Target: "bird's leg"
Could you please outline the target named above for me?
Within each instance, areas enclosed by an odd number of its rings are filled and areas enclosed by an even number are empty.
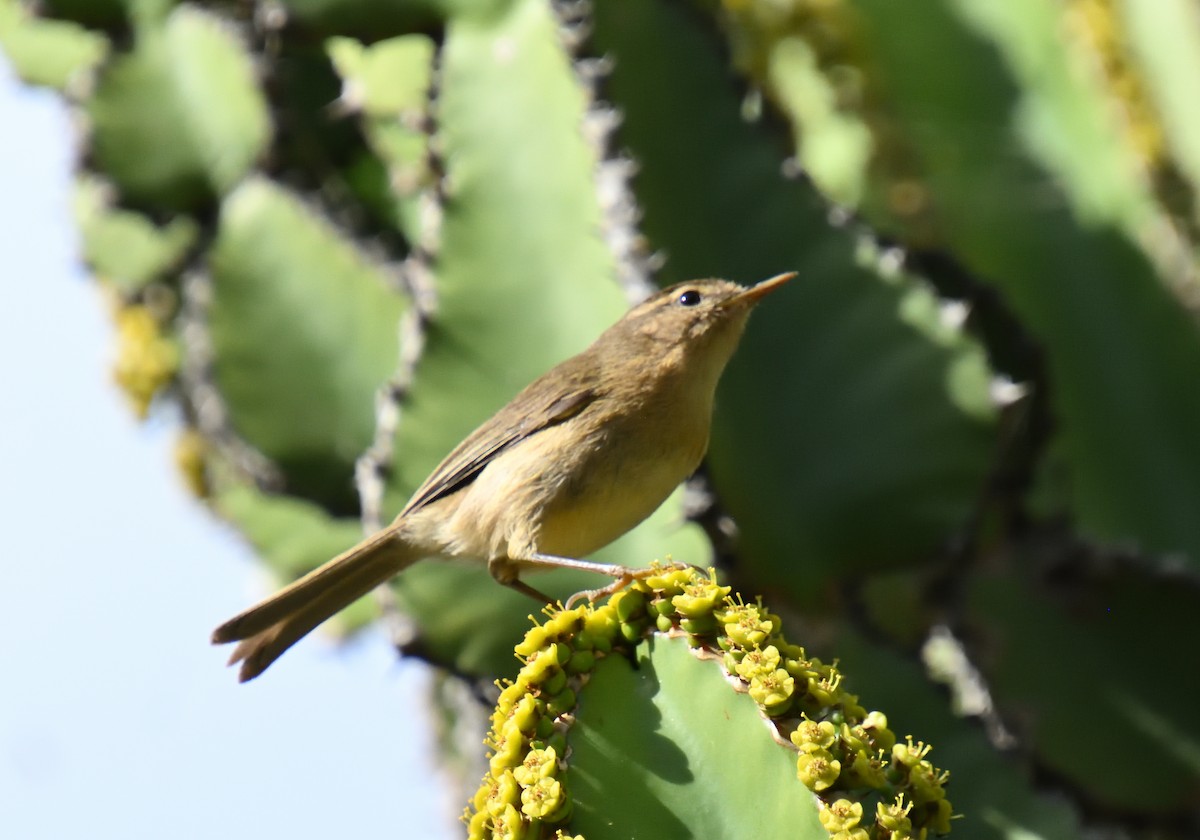
[[[589,590],[572,597],[572,601],[587,594],[592,599],[618,590],[654,570],[631,569],[620,565],[595,563],[590,561],[531,552],[526,556],[516,558],[504,557],[492,558],[488,564],[489,571],[499,583],[545,603],[553,603],[552,599],[519,578],[522,568],[535,568],[546,569],[565,568],[614,577],[614,583],[601,589]]]
[[[508,581],[500,581],[506,586],[516,591],[526,595],[537,601],[548,604],[552,604],[555,600],[516,577]]]
[[[542,601],[551,602],[546,596],[519,579],[519,567],[564,568],[588,572],[613,577],[613,582],[606,586],[577,592],[570,597],[564,606],[568,609],[583,598],[591,601],[616,593],[635,581],[662,573],[665,567],[634,568],[613,564],[603,564],[590,561],[543,554],[535,552],[517,561],[507,558],[498,558],[489,562],[489,569],[496,580],[502,584]],[[665,568],[687,567],[688,564],[671,563]]]
[[[619,566],[608,567],[614,570],[623,570],[620,575],[613,574],[614,581],[607,586],[578,592],[569,597],[564,607],[569,610],[576,603],[583,599],[593,602],[599,598],[614,594],[620,591],[635,581],[644,579],[664,572],[671,569],[693,569],[704,575],[708,574],[705,570],[693,564],[670,562],[665,566],[654,565],[648,568],[640,568],[636,569]]]
[[[606,576],[614,578],[621,578],[641,571],[627,567],[613,564],[602,564],[591,561],[544,554],[535,552],[516,561],[520,566],[537,566],[547,568],[567,568]]]
[[[538,601],[549,604],[555,600],[520,579],[520,564],[507,557],[492,557],[488,562],[488,569],[493,578],[499,583]],[[571,562],[582,562],[580,561],[567,561]]]
[[[601,564],[592,562],[535,553],[532,557],[532,562],[540,565],[578,569],[614,577],[613,582],[606,586],[577,592],[568,599],[564,609],[569,609],[582,598],[594,603],[597,599],[620,591],[635,581],[662,573],[663,567],[635,568],[612,564]],[[522,563],[531,563],[528,558]]]

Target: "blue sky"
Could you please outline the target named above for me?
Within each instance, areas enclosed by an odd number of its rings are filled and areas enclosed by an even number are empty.
[[[255,683],[239,686],[222,650],[207,645],[210,629],[269,589],[243,542],[187,494],[171,463],[176,419],[161,412],[139,425],[110,381],[113,335],[105,303],[82,268],[70,215],[71,130],[67,114],[54,95],[20,86],[0,55],[0,388],[0,507],[5,535],[0,601],[0,836],[22,840],[76,838],[210,838],[451,837],[459,833],[452,818],[461,809],[433,764],[426,666],[396,660],[379,630],[340,650],[323,638],[309,638]]]

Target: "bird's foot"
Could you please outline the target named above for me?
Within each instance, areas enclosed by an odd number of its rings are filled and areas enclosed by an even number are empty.
[[[617,593],[636,581],[645,579],[675,569],[695,569],[703,574],[707,574],[704,570],[691,564],[673,562],[664,566],[654,565],[648,568],[632,568],[616,566],[611,567],[614,579],[612,583],[602,587],[580,591],[570,596],[565,605],[565,609],[569,610],[577,603],[586,599],[590,604],[600,598]]]

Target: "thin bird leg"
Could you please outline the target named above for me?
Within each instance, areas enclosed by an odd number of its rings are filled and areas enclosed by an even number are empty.
[[[688,568],[690,564],[673,563],[665,567],[633,568],[612,564],[602,564],[584,560],[535,553],[520,560],[522,566],[540,566],[548,568],[567,568],[605,575],[615,578],[612,583],[603,587],[577,592],[567,600],[565,608],[570,609],[574,603],[586,598],[590,602],[602,597],[616,593],[635,581],[660,574],[666,569],[675,568]],[[540,600],[551,601],[543,595],[517,578],[510,581],[502,581],[508,586]]]
[[[619,565],[598,563],[590,561],[538,553],[534,553],[529,556],[520,558],[517,562],[522,566],[539,566],[549,568],[564,568],[573,569],[615,578],[622,578],[635,574],[638,570]]]
[[[518,578],[513,578],[512,580],[503,582],[505,586],[530,597],[537,601],[548,604],[553,603],[555,599],[553,599]]]

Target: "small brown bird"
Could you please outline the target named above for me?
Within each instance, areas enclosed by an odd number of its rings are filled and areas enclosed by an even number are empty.
[[[645,571],[579,559],[617,539],[652,513],[698,466],[707,448],[715,389],[722,372],[734,352],[754,303],[796,275],[787,272],[748,288],[717,278],[687,282],[662,290],[634,308],[583,351],[538,378],[455,448],[423,483],[390,525],[217,628],[211,637],[214,645],[238,641],[229,664],[241,661],[240,681],[252,679],[316,626],[423,557],[437,556],[485,562],[496,581],[541,599],[545,598],[519,578],[524,571],[563,567],[591,571],[614,578],[613,585],[586,593],[590,597],[615,591]]]

